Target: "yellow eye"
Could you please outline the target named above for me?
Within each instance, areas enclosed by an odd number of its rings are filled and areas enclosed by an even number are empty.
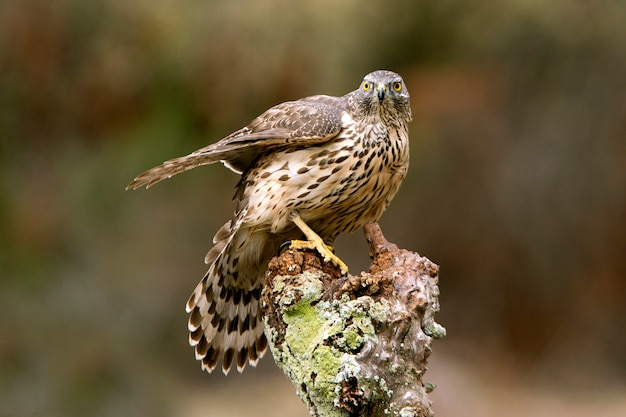
[[[370,90],[371,86],[372,85],[368,82],[364,82],[362,87],[364,91],[366,91]]]
[[[402,88],[402,84],[399,82],[394,82],[393,85],[393,89],[396,91],[400,91]]]

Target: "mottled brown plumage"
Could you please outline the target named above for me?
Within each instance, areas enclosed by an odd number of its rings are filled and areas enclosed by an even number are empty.
[[[241,175],[235,196],[236,208],[234,216],[215,235],[212,248],[204,259],[210,268],[188,300],[190,342],[203,369],[211,372],[222,358],[222,370],[227,373],[234,363],[241,372],[248,361],[254,366],[267,349],[260,307],[261,280],[268,262],[284,241],[305,237],[310,241],[316,241],[315,233],[329,246],[339,234],[352,232],[379,218],[397,191],[407,172],[409,159],[408,126],[411,116],[408,92],[401,77],[390,71],[376,71],[366,76],[358,89],[342,97],[314,96],[280,104],[269,109],[245,127],[217,142],[186,156],[168,161],[139,175],[127,188],[147,187],[185,170],[219,161]],[[317,241],[313,244],[330,262],[341,263]]]

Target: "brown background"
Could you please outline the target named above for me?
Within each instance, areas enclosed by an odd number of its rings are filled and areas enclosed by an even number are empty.
[[[0,416],[307,416],[307,412],[268,356],[257,369],[227,377],[202,374],[187,343],[184,303],[206,268],[202,261],[215,231],[230,215],[232,189],[238,178],[222,167],[213,166],[186,173],[147,191],[125,192],[123,187],[138,173],[166,159],[191,152],[239,128],[270,105],[286,100],[319,93],[341,95],[356,88],[364,74],[381,67],[401,72],[412,94],[411,173],[380,223],[388,239],[441,265],[441,311],[437,320],[448,328],[448,338],[436,342],[427,378],[439,386],[432,396],[438,416],[613,416],[626,411],[626,2],[550,1],[322,1],[66,0],[3,0],[0,11]],[[339,239],[337,250],[355,273],[367,266],[367,250],[361,233]]]

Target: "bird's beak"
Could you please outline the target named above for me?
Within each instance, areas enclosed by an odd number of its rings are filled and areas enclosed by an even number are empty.
[[[381,105],[385,97],[387,89],[386,85],[382,84],[378,84],[376,88],[377,94],[379,101],[379,102]]]

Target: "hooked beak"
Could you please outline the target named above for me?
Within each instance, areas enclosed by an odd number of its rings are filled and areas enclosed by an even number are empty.
[[[382,84],[378,84],[376,88],[378,99],[381,105],[385,97],[387,88],[386,89],[386,85]]]

